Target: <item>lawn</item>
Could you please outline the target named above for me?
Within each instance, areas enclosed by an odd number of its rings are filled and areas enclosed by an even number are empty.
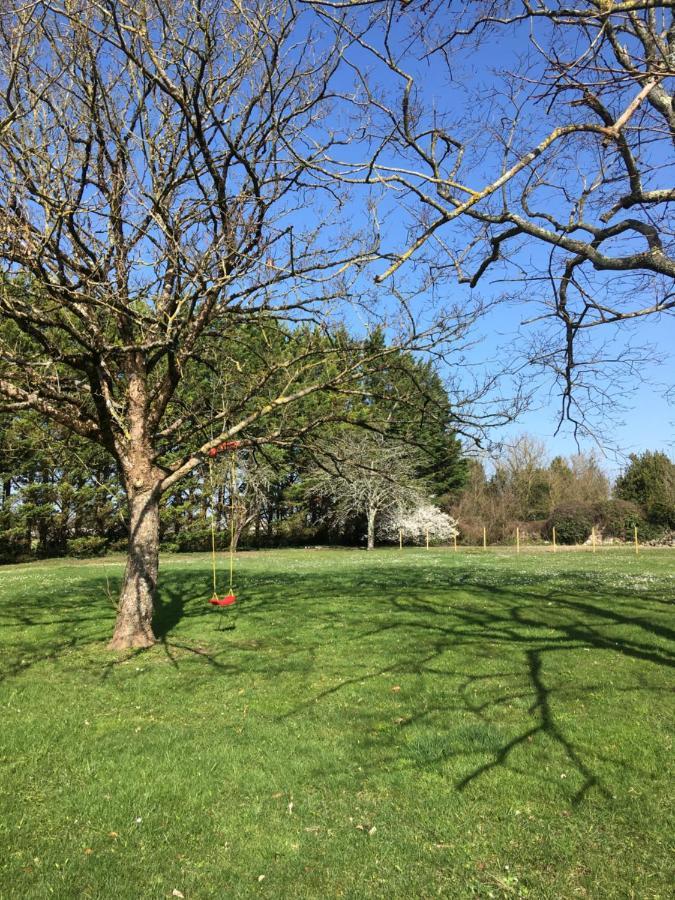
[[[162,558],[160,643],[149,651],[112,656],[104,650],[114,616],[112,600],[122,572],[120,560],[41,563],[0,569],[0,898],[333,898],[663,898],[672,897],[673,678],[672,603],[675,592],[675,552],[538,553],[387,551],[293,551],[242,554],[239,564],[240,603],[234,613],[209,609],[210,577],[207,556]]]

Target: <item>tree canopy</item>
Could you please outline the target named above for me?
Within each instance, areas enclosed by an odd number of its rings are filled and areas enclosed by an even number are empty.
[[[377,371],[401,348],[425,351],[461,337],[473,315],[463,311],[459,320],[445,311],[417,320],[396,313],[398,294],[388,297],[387,345],[368,348],[368,334],[381,319],[377,302],[354,291],[354,281],[376,250],[376,237],[352,222],[345,192],[311,165],[341,139],[329,123],[340,93],[335,81],[344,50],[341,37],[313,29],[314,11],[286,0],[235,4],[218,0],[55,3],[43,0],[27,5],[13,1],[4,9],[0,29],[0,390],[5,411],[32,410],[105,449],[115,458],[129,505],[129,555],[112,648],[152,644],[151,619],[158,572],[159,500],[200,464],[210,449],[235,436],[246,447],[288,443],[332,416],[328,409],[307,399],[327,392],[350,393],[367,372]],[[354,354],[354,339],[335,324],[343,302],[360,311],[361,352]],[[178,390],[183,381],[195,385],[215,374],[223,388],[220,396]],[[275,327],[280,320],[307,334],[306,340]],[[306,422],[286,411],[302,399]]]

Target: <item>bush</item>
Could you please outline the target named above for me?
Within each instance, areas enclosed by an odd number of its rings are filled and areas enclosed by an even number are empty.
[[[211,528],[202,526],[179,531],[175,536],[171,542],[175,552],[202,552],[211,550]],[[229,545],[229,531],[226,535],[219,531],[216,531],[216,549],[221,550]]]
[[[9,527],[0,530],[0,563],[12,563],[26,560],[31,557],[31,549],[26,539],[26,531],[25,527]]]
[[[625,540],[632,540],[635,526],[641,529],[644,523],[640,508],[634,503],[622,500],[609,500],[597,505],[595,512],[594,520],[601,530],[603,535],[609,537],[615,537]]]
[[[547,520],[541,519],[539,520],[521,521],[514,524],[512,531],[514,533],[517,526],[520,530],[520,538],[521,542],[525,542],[533,544],[539,544],[543,542],[546,536]]]
[[[89,558],[103,556],[107,549],[107,538],[96,536],[86,536],[68,540],[67,545],[67,555],[76,558]]]
[[[316,529],[306,524],[304,514],[302,513],[297,513],[290,516],[279,524],[275,532],[274,545],[279,547],[294,546],[303,546],[316,543]]]
[[[559,506],[553,512],[546,524],[546,534],[551,539],[554,526],[556,530],[556,541],[561,544],[583,544],[591,534],[594,523],[594,512],[592,506],[582,505]]]
[[[650,541],[661,542],[667,542],[670,538],[670,533],[667,526],[655,524],[651,522],[646,522],[639,528],[638,537],[640,542]]]
[[[647,507],[647,516],[648,520],[651,524],[665,528],[675,528],[675,505],[672,504],[665,500],[655,500]]]
[[[108,552],[126,552],[128,549],[128,537],[122,537],[120,538],[116,538],[110,541],[108,545]]]

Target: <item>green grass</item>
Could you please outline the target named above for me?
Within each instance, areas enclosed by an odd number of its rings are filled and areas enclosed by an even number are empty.
[[[672,780],[674,554],[667,551],[530,554],[408,551],[293,551],[241,555],[235,630],[216,630],[234,614],[210,610],[208,558],[172,556],[161,561],[160,643],[153,650],[113,657],[104,650],[114,616],[110,600],[121,578],[120,560],[5,567],[0,572],[0,897],[164,898],[178,891],[187,898],[473,898],[671,898]]]

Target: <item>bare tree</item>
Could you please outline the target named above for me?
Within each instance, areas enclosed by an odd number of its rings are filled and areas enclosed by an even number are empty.
[[[335,184],[319,177],[314,162],[326,156],[336,139],[330,121],[337,94],[332,85],[343,54],[344,38],[313,31],[304,11],[288,0],[229,2],[225,0],[28,0],[8,0],[0,18],[0,316],[0,395],[3,409],[33,409],[70,430],[105,447],[117,461],[130,506],[129,553],[111,648],[144,647],[154,642],[151,624],[158,569],[159,498],[202,462],[212,447],[234,437],[244,446],[295,440],[329,414],[323,409],[299,422],[284,415],[290,405],[326,389],[348,393],[364,372],[382,367],[396,347],[430,348],[445,337],[464,333],[472,315],[451,320],[445,313],[420,329],[403,303],[390,346],[354,355],[354,344],[335,336],[330,327],[342,299],[357,300],[350,292],[360,267],[374,255],[372,239],[343,226],[354,218]],[[213,372],[227,388],[208,405],[178,390],[198,368],[205,383]],[[309,323],[318,335],[302,343],[279,339],[277,320]],[[253,329],[257,335],[247,368],[229,347]],[[373,299],[366,296],[362,309],[366,331]]]
[[[526,352],[529,362],[553,375],[561,391],[561,415],[581,430],[595,402],[605,415],[617,401],[617,391],[607,384],[607,370],[640,377],[645,350],[607,343],[608,327],[675,310],[674,206],[675,74],[675,4],[670,0],[473,0],[459,5],[446,0],[350,4],[341,0],[315,0],[327,19],[369,53],[371,70],[361,65],[358,101],[370,113],[374,150],[366,166],[333,156],[323,167],[337,178],[387,187],[408,214],[409,243],[390,248],[391,260],[376,279],[386,282],[409,261],[427,262],[436,281],[453,276],[475,289],[490,274],[516,282],[508,294],[521,305],[538,300],[543,308],[522,317],[540,325]],[[591,338],[601,325],[603,340]]]
[[[404,446],[380,433],[358,432],[353,430],[336,439],[329,450],[325,450],[317,468],[307,479],[308,495],[330,500],[331,506],[329,515],[335,523],[342,525],[355,516],[365,516],[367,524],[367,550],[374,550],[378,516],[418,505],[424,495],[414,476],[415,466]]]
[[[211,509],[218,529],[229,531],[234,547],[238,546],[243,533],[260,518],[261,514],[269,500],[270,491],[277,474],[271,463],[261,456],[257,457],[250,451],[238,452],[234,449],[231,454],[222,457],[211,467],[207,484],[207,491],[211,498]]]

